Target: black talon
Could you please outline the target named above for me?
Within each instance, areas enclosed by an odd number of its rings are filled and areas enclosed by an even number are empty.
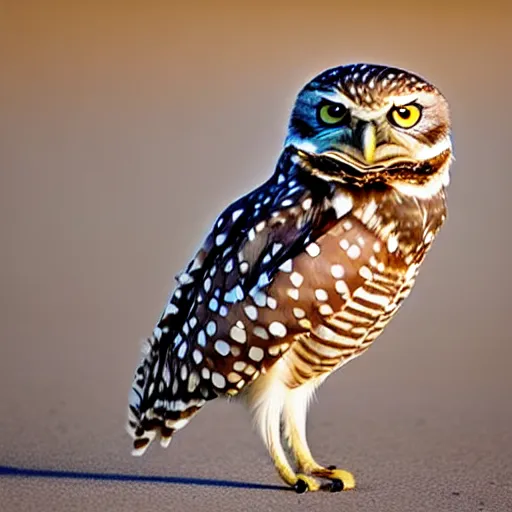
[[[299,478],[294,486],[294,488],[297,494],[301,494],[307,492],[309,488],[308,487],[307,483],[303,480]]]
[[[339,479],[335,479],[331,481],[330,489],[329,487],[330,492],[339,492],[343,491],[344,487],[343,481]]]
[[[329,470],[334,470],[338,468],[334,465],[331,465],[326,468]]]

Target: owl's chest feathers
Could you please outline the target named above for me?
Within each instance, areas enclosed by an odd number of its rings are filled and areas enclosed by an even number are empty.
[[[378,336],[397,311],[400,305],[411,291],[420,265],[446,215],[444,193],[427,200],[407,197],[391,189],[381,190],[354,191],[347,201],[347,188],[339,190],[346,203],[354,203],[351,212],[345,215],[318,243],[327,254],[335,255],[337,245],[346,251],[347,257],[342,257],[337,265],[332,266],[332,261],[325,267],[333,273],[343,266],[345,270],[342,277],[340,272],[334,289],[342,295],[342,303],[333,300],[331,314],[321,315],[310,327],[310,332],[298,338],[286,358],[291,368],[300,367],[301,359],[317,357],[318,363],[313,373],[321,375],[341,366],[364,352]],[[300,384],[304,379],[293,369],[288,382],[293,387]],[[323,262],[319,262],[318,271],[323,272]]]
[[[364,189],[354,190],[350,192],[353,203],[352,215],[359,220],[364,228],[375,235],[386,248],[396,263],[402,262],[407,266],[413,263],[420,263],[446,218],[446,208],[444,190],[440,191],[437,195],[427,199],[408,196],[392,188],[383,189]]]

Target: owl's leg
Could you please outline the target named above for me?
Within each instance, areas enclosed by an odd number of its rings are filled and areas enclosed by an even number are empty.
[[[253,414],[255,422],[265,443],[276,468],[282,479],[299,493],[307,491],[315,491],[320,489],[320,484],[314,477],[294,472],[288,461],[281,442],[281,418],[286,397],[289,390],[279,378],[277,364],[266,374],[259,377],[248,389],[246,393],[246,400]]]
[[[286,398],[283,414],[285,429],[285,436],[294,455],[300,471],[313,475],[317,477],[329,479],[331,483],[328,489],[334,492],[345,490],[350,490],[355,488],[355,478],[351,473],[345,470],[337,469],[333,466],[323,467],[314,460],[308,445],[306,435],[306,416],[309,404],[315,389],[323,379],[308,382],[290,391]]]

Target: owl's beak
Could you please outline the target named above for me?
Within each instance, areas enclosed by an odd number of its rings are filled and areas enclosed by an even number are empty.
[[[359,140],[360,148],[363,154],[365,160],[370,164],[374,162],[377,143],[377,138],[376,127],[373,122],[365,122],[361,129],[359,133]]]

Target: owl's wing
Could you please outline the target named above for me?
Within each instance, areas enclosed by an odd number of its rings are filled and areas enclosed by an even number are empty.
[[[177,278],[178,285],[170,299],[159,324],[160,328],[168,328],[169,332],[180,328],[198,304],[210,298],[217,298],[220,304],[226,295],[226,305],[241,301],[256,285],[263,287],[270,282],[281,265],[304,250],[306,246],[320,236],[336,219],[335,212],[330,209],[330,204],[320,192],[312,193],[305,184],[292,180],[284,185],[274,178],[246,196],[233,203],[218,217],[205,241],[185,270]],[[217,313],[220,308],[213,308],[212,312]],[[233,287],[240,287],[231,294]],[[324,185],[319,183],[318,188]]]
[[[328,199],[333,192],[327,183],[297,169],[288,169],[286,179],[278,167],[273,177],[259,188],[232,204],[219,216],[204,243],[186,269],[177,279],[178,285],[171,297],[159,322],[146,346],[146,355],[136,371],[130,401],[130,416],[129,431],[142,433],[141,425],[155,418],[165,419],[173,409],[191,409],[214,397],[225,388],[226,379],[219,356],[231,352],[236,354],[248,347],[230,347],[226,340],[229,335],[240,341],[246,336],[240,327],[242,319],[250,321],[252,312],[251,305],[260,303],[263,297],[262,293],[270,284],[280,269],[286,269],[292,259],[329,228],[339,216]],[[276,305],[270,302],[268,306],[272,308]]]

